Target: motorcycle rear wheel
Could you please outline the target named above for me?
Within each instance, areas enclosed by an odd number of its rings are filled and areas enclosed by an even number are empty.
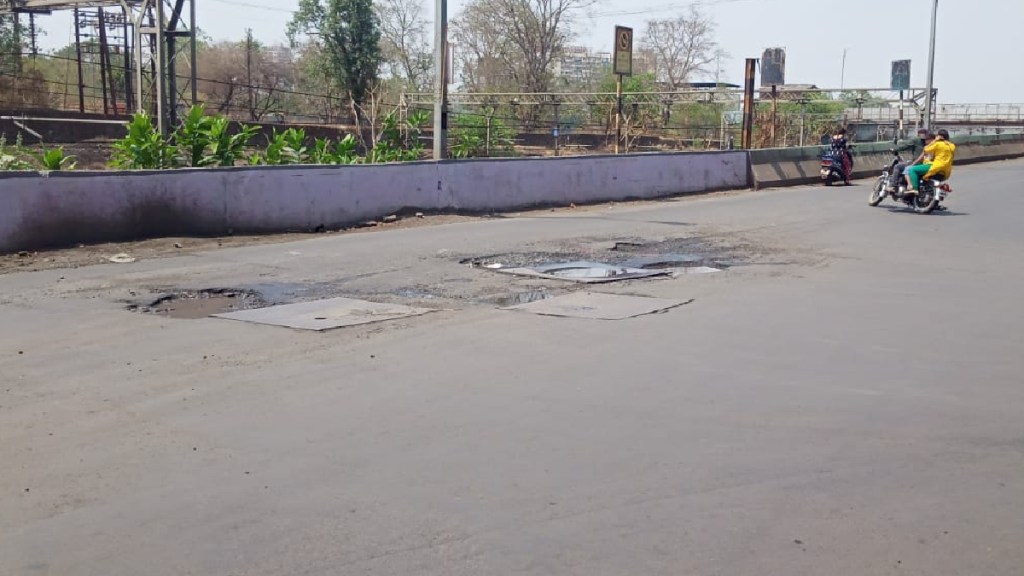
[[[939,202],[933,186],[922,183],[918,192],[913,198],[912,204],[915,211],[920,214],[929,214],[939,206]]]

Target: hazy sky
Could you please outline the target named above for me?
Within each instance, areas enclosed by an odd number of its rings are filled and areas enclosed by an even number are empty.
[[[824,88],[840,87],[843,50],[847,49],[845,87],[888,87],[891,60],[913,59],[912,85],[924,87],[926,77],[931,0],[704,0],[698,3],[718,22],[718,40],[732,58],[723,64],[723,80],[741,83],[744,57],[759,57],[765,47],[787,48],[787,83],[812,83]],[[1018,42],[1024,15],[1024,0],[940,0],[936,80],[941,103],[1024,103],[1024,75],[1018,69],[1024,50]],[[247,27],[266,43],[285,42],[285,25],[299,0],[197,0],[199,27],[214,38],[241,39]],[[635,27],[639,35],[647,19],[674,16],[687,8],[692,2],[668,2],[664,0],[599,0],[591,15],[578,18],[575,27],[579,34],[578,43],[608,51],[616,24]],[[71,37],[70,19],[66,14],[40,19],[48,34],[43,41],[44,48],[54,48],[68,44]],[[450,0],[449,17],[454,17],[466,0]],[[433,0],[424,0],[429,19],[433,19]]]

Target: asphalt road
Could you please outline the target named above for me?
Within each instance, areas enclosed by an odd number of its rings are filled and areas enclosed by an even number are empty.
[[[457,575],[1024,575],[1024,228],[1023,161],[957,169],[948,212],[927,216],[866,204],[868,187],[776,190],[529,214],[486,221],[220,250],[197,255],[0,276],[0,575]],[[605,285],[598,291],[694,300],[666,313],[619,321],[554,318],[495,309],[492,298],[533,288],[570,289],[562,284],[512,278],[458,264],[464,256],[510,253],[602,250],[617,239],[693,241],[740,264],[718,274]],[[126,311],[124,306],[170,289],[250,286],[297,300],[342,295],[444,308],[421,318],[313,334],[218,319],[172,319]]]

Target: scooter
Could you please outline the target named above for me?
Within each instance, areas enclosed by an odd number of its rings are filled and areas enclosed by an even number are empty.
[[[821,168],[820,172],[821,178],[826,186],[831,186],[837,182],[848,182],[849,179],[843,168],[843,153],[841,150],[829,149],[821,155]],[[852,146],[850,146],[851,151],[852,153]]]

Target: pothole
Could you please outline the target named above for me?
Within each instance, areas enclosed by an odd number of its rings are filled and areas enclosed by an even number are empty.
[[[258,294],[249,291],[230,289],[206,289],[193,291],[182,291],[164,294],[147,305],[131,304],[126,308],[130,311],[158,315],[170,318],[185,319],[198,319],[217,314],[263,307],[267,304]]]
[[[534,251],[487,255],[461,259],[460,264],[497,271],[525,268],[537,270],[545,269],[550,275],[552,270],[558,270],[557,276],[589,276],[605,274],[606,270],[619,267],[646,271],[687,268],[708,268],[723,269],[745,262],[746,258],[739,255],[745,251],[740,248],[722,246],[708,238],[691,236],[651,242],[638,239],[626,239],[610,241],[589,241],[572,248],[566,247],[550,251]],[[576,265],[582,262],[597,264],[587,271]]]
[[[521,292],[509,295],[505,295],[492,298],[485,300],[487,303],[496,305],[499,307],[507,307],[527,304],[553,298],[555,295],[546,290],[540,289]]]
[[[498,254],[466,258],[459,261],[460,264],[489,269],[516,268],[540,266],[560,262],[568,262],[581,260],[587,254],[581,251],[575,252],[562,251],[550,252],[529,252]]]

